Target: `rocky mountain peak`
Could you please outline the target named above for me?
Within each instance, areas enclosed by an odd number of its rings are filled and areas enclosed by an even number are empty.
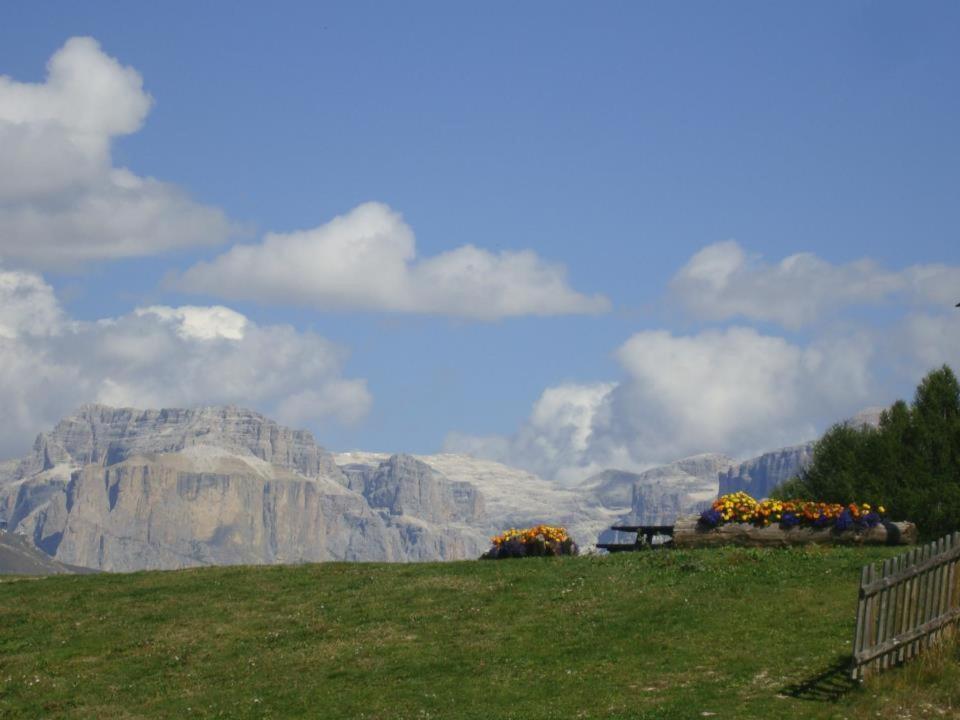
[[[732,458],[726,455],[717,453],[704,453],[681,459],[666,467],[672,467],[694,477],[706,477],[727,469],[736,463]]]
[[[769,497],[774,488],[799,474],[812,460],[814,443],[809,442],[803,444],[775,450],[745,461],[720,474],[719,483],[719,494],[723,495],[734,492],[743,491],[758,499]]]
[[[471,484],[449,480],[445,475],[424,462],[408,454],[394,454],[374,467],[359,468],[355,466],[346,470],[350,488],[362,493],[372,508],[381,510],[395,516],[409,515],[433,522],[444,522],[474,520],[483,513],[482,498]]]
[[[407,454],[389,457],[374,467],[351,468],[346,476],[308,432],[292,430],[250,410],[233,406],[151,410],[85,405],[38,438],[31,453],[16,465],[15,478],[0,482],[0,524],[62,563],[106,570],[130,570],[212,564],[297,562],[331,560],[419,560],[476,557],[486,548],[488,534],[481,496],[470,483],[451,481],[441,473]]]
[[[252,410],[231,406],[145,410],[88,404],[62,420],[51,431],[38,435],[31,454],[21,462],[14,474],[15,479],[48,469],[58,464],[110,466],[137,455],[170,453],[201,445],[218,447],[240,454],[246,454],[311,478],[322,475],[342,481],[342,476],[329,453],[318,446],[309,431],[289,429]]]

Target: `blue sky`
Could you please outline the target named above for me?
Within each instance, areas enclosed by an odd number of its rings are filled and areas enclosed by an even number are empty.
[[[94,173],[121,168],[189,197],[190,208],[162,197],[178,240],[146,240],[138,252],[83,238],[85,219],[77,212],[30,231],[0,218],[0,262],[12,285],[38,277],[53,291],[58,322],[89,323],[111,317],[148,346],[136,317],[158,325],[183,321],[159,314],[131,315],[137,308],[226,306],[262,329],[292,325],[297,368],[259,364],[231,383],[193,368],[190,383],[158,371],[142,357],[114,369],[91,348],[67,368],[45,337],[59,337],[57,349],[117,341],[99,326],[42,333],[19,330],[6,365],[7,403],[21,408],[7,435],[19,440],[43,428],[68,400],[237,401],[311,428],[328,447],[410,451],[469,450],[567,479],[608,464],[639,467],[697,450],[745,454],[767,445],[804,440],[843,414],[907,394],[930,363],[960,362],[960,330],[944,299],[953,286],[960,301],[960,135],[960,7],[949,2],[694,3],[280,3],[103,3],[8,3],[0,29],[0,74],[19,85],[48,83],[46,64],[71,37],[93,37],[102,55],[137,73],[153,102],[98,128],[110,147]],[[474,309],[494,306],[497,282],[513,265],[495,261],[470,297],[458,292],[378,296],[390,269],[343,295],[319,286],[337,282],[283,250],[269,279],[250,276],[268,254],[243,269],[222,259],[235,244],[260,246],[266,235],[314,229],[371,201],[392,218],[391,238],[415,234],[416,263],[471,245],[492,258],[528,250],[534,259],[514,285],[535,287],[513,309],[478,318]],[[7,191],[0,204],[41,214],[63,206],[102,181],[85,174],[79,186]],[[237,338],[217,336],[179,349],[197,364],[251,351],[217,347]],[[28,392],[15,376],[27,352],[50,358],[49,381]],[[303,371],[304,333],[337,346],[325,368]],[[0,124],[49,123],[44,109],[24,120],[14,91],[0,98]],[[290,375],[271,391],[243,393],[273,372]],[[546,296],[540,271],[549,266],[566,272]],[[25,144],[16,163],[48,163]],[[184,212],[210,212],[184,231]],[[315,277],[311,291],[287,293],[285,289]],[[52,122],[68,126],[78,114],[68,108]],[[97,245],[78,263],[68,249]],[[692,360],[705,360],[708,370],[683,374]],[[54,396],[53,387],[72,378],[74,390]],[[800,252],[817,263],[780,263]],[[703,278],[727,272],[723,289]],[[411,271],[411,284],[434,275]],[[296,400],[299,385],[316,393]],[[756,369],[774,355],[784,362]]]

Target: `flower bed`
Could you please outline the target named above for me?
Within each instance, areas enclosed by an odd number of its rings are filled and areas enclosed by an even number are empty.
[[[819,529],[833,528],[841,532],[850,530],[867,531],[884,521],[885,509],[882,505],[874,509],[869,503],[843,505],[801,500],[756,500],[742,491],[722,496],[713,502],[711,508],[700,514],[699,524],[708,528],[715,528],[728,523],[748,523],[762,528],[776,523],[782,530],[800,526]]]
[[[491,538],[492,546],[480,559],[499,559],[542,556],[576,555],[579,550],[564,528],[541,524],[530,528],[522,529],[511,529]]]

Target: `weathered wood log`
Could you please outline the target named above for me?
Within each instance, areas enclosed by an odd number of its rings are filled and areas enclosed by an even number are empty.
[[[679,517],[674,525],[673,542],[675,548],[715,547],[725,545],[733,545],[763,547],[781,547],[810,544],[893,545],[906,545],[915,544],[917,540],[917,528],[912,522],[902,522],[879,524],[865,531],[838,531],[832,527],[822,529],[803,527],[783,529],[777,524],[761,527],[746,523],[727,523],[712,529],[699,524],[699,515]]]

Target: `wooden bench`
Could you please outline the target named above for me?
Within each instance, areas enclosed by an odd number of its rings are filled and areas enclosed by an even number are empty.
[[[635,543],[597,543],[596,547],[612,553],[619,552],[637,551],[643,549],[663,548],[672,544],[672,539],[654,545],[653,540],[654,536],[665,536],[673,538],[674,526],[670,525],[614,525],[609,529],[620,532],[636,533],[637,537]]]

